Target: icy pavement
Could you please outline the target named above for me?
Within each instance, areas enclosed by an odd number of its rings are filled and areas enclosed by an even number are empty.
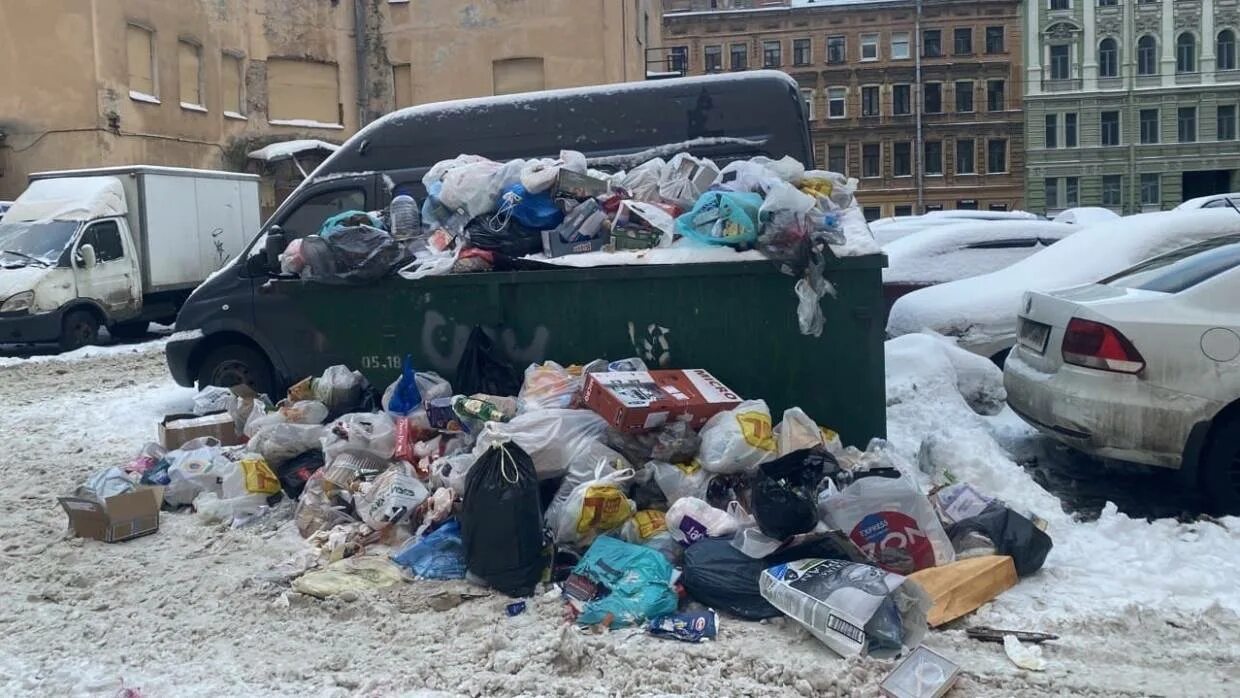
[[[748,623],[724,617],[718,642],[691,646],[631,632],[586,635],[563,623],[558,599],[534,598],[524,614],[508,619],[501,596],[469,601],[445,612],[430,609],[430,595],[460,584],[419,582],[345,601],[287,596],[265,576],[301,545],[294,530],[276,523],[236,531],[200,523],[194,515],[164,513],[159,534],[114,546],[65,537],[65,517],[53,499],[98,467],[126,460],[153,434],[160,415],[189,407],[192,391],[171,384],[160,352],[147,351],[0,367],[0,400],[6,424],[0,436],[0,525],[5,534],[0,553],[0,695],[114,696],[121,687],[137,688],[143,696],[390,695],[757,695],[874,696],[891,663],[868,659],[840,660],[792,622]],[[928,636],[927,644],[961,664],[966,674],[952,696],[1125,695],[1235,695],[1240,637],[1236,581],[1240,565],[1238,521],[1184,524],[1165,519],[1149,523],[1107,511],[1095,522],[1077,522],[1008,455],[1027,444],[1021,425],[1003,416],[980,417],[960,395],[984,411],[997,411],[995,373],[948,349],[914,338],[889,346],[892,374],[888,401],[893,445],[914,461],[924,439],[932,434],[954,457],[951,472],[1049,519],[1056,546],[1043,569],[976,614]],[[965,639],[963,628],[977,624],[1058,633],[1062,638],[1043,647],[1048,671],[1033,674],[1012,666],[1000,646]]]

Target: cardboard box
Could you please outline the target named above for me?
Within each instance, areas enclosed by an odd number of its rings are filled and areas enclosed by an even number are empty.
[[[595,200],[588,199],[567,213],[563,222],[555,229],[542,231],[542,238],[545,255],[550,258],[601,250],[610,241],[610,233],[607,227],[607,214]]]
[[[158,532],[159,518],[163,497],[163,487],[141,487],[133,491],[109,497],[102,502],[90,498],[78,497],[59,497],[59,502],[69,517],[69,527],[76,537],[89,538],[110,543],[123,541]]]
[[[158,428],[159,443],[169,450],[174,450],[190,440],[201,437],[215,437],[224,446],[236,445],[241,443],[233,418],[226,411],[202,416],[191,414],[174,414],[165,416]]]
[[[556,197],[566,197],[581,200],[606,194],[609,190],[609,182],[583,174],[574,172],[561,168],[558,173],[555,188]]]
[[[583,394],[584,403],[618,430],[630,432],[647,431],[659,427],[677,417],[690,416],[693,428],[699,428],[711,417],[720,412],[734,408],[741,403],[742,398],[704,369],[587,373]]]

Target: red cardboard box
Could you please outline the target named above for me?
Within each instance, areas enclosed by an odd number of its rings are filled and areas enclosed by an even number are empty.
[[[604,372],[587,374],[583,394],[584,403],[620,431],[639,432],[655,429],[678,417],[689,416],[693,427],[698,429],[714,414],[737,407],[743,399],[704,369],[662,370],[644,372]]]

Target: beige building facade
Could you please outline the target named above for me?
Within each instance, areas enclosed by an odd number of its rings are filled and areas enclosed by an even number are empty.
[[[248,161],[246,153],[273,142],[304,138],[340,143],[364,124],[398,107],[450,99],[645,79],[647,50],[658,45],[662,5],[654,0],[7,0],[0,4],[0,55],[7,69],[0,72],[0,199],[12,199],[25,188],[28,174],[41,170],[139,164],[256,171],[296,180],[295,170]],[[266,182],[263,204],[269,210],[289,184]]]

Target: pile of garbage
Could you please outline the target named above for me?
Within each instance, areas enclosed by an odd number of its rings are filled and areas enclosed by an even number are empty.
[[[649,370],[639,358],[565,366],[549,361],[518,371],[491,352],[485,332],[477,328],[457,369],[456,386],[433,372],[418,372],[407,357],[400,377],[380,394],[358,373],[339,365],[293,386],[278,404],[242,388],[207,388],[195,400],[195,414],[169,416],[161,427],[164,443],[146,445],[131,462],[94,473],[64,505],[73,522],[74,504],[96,502],[106,517],[119,498],[140,495],[169,509],[192,508],[204,521],[242,528],[292,507],[291,523],[308,544],[290,589],[320,598],[428,579],[463,579],[517,599],[557,592],[576,625],[594,629],[644,628],[653,635],[697,643],[717,636],[720,612],[746,621],[789,615],[840,655],[895,656],[918,646],[928,629],[963,616],[1040,568],[1052,544],[1036,520],[962,482],[922,493],[922,474],[878,439],[859,451],[798,408],[785,409],[778,423],[762,399],[742,399],[706,370]]]
[[[292,241],[280,257],[282,272],[325,283],[365,283],[396,273],[411,280],[440,274],[545,268],[571,256],[586,255],[572,266],[604,266],[630,263],[620,254],[637,252],[655,263],[666,250],[672,263],[701,258],[718,249],[755,250],[756,258],[774,260],[784,272],[797,278],[798,317],[802,333],[819,337],[823,322],[819,301],[833,289],[822,273],[829,256],[878,252],[854,195],[858,183],[837,173],[807,169],[791,157],[737,160],[720,167],[711,160],[680,152],[669,160],[654,157],[627,171],[608,173],[590,167],[581,152],[562,151],[559,158],[497,162],[471,154],[436,163],[421,180],[427,194],[420,207],[406,188],[398,187],[387,211],[342,213],[326,220],[318,234]]]

